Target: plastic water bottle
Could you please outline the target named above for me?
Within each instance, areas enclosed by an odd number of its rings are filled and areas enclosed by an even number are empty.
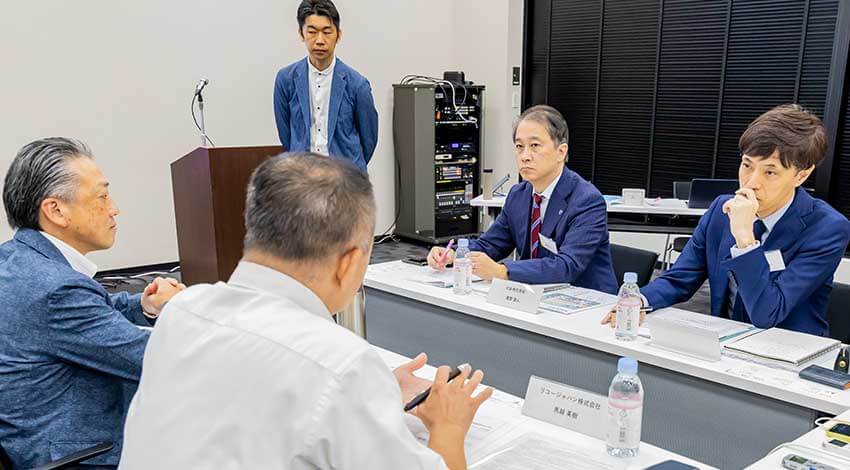
[[[468,239],[463,238],[458,240],[458,247],[456,251],[453,266],[453,293],[460,295],[467,295],[471,293],[472,289],[471,283],[472,279],[472,262],[468,256],[470,252],[468,247],[469,243]]]
[[[641,382],[637,375],[638,361],[632,358],[620,358],[618,364],[618,373],[614,378],[610,387],[608,397],[608,407],[607,452],[611,455],[617,457],[635,457],[638,453],[641,436],[643,401],[644,393]]]
[[[616,309],[616,321],[615,336],[618,340],[631,341],[637,338],[640,324],[640,311],[642,304],[639,288],[637,284],[637,273],[629,272],[624,274],[624,282],[619,291]]]

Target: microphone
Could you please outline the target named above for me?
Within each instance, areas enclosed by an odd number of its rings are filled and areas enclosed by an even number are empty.
[[[198,83],[196,86],[194,94],[197,96],[201,93],[205,86],[209,84],[209,80],[206,78],[202,78]]]

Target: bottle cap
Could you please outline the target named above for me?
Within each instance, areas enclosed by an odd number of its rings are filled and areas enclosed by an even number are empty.
[[[637,283],[637,274],[633,272],[626,272],[624,275],[624,282],[627,283]]]
[[[469,240],[465,238],[462,238],[458,240],[458,247],[468,247],[469,243]]]
[[[633,358],[624,357],[619,359],[618,364],[618,372],[625,374],[637,374],[638,368],[638,361]]]

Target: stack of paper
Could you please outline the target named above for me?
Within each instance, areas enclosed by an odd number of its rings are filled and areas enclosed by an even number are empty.
[[[673,198],[658,198],[656,199],[648,199],[645,201],[646,205],[657,207],[666,208],[679,208],[684,209],[688,207],[688,204],[686,200],[684,200]]]
[[[789,370],[798,371],[816,359],[840,347],[841,341],[778,328],[771,328],[740,339],[725,346],[725,354],[746,360]]]

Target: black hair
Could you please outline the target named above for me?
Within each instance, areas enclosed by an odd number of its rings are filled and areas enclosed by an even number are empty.
[[[340,18],[338,10],[331,0],[303,0],[297,10],[297,18],[299,31],[303,30],[307,17],[314,15],[323,16],[329,18],[333,23],[338,31],[340,28]]]

